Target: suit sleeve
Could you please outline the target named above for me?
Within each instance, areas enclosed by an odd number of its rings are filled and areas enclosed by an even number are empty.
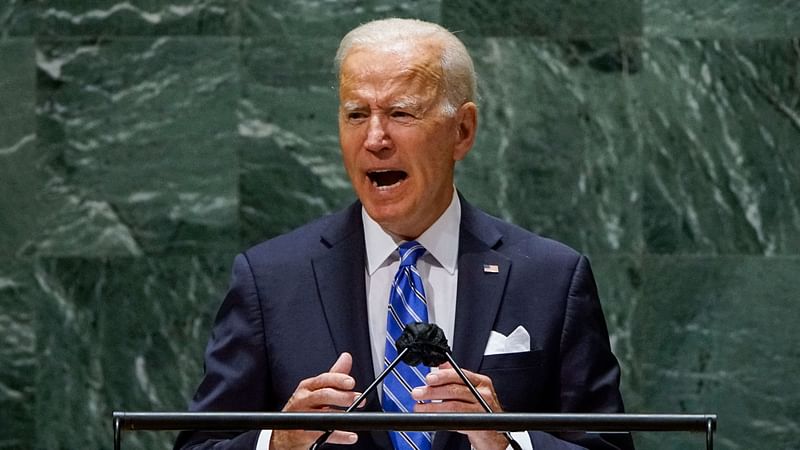
[[[574,413],[623,413],[624,407],[619,389],[620,371],[618,363],[611,350],[607,328],[601,307],[595,281],[588,260],[581,255],[573,272],[568,294],[560,345],[560,411]],[[608,434],[562,433],[559,436],[587,449],[633,449],[633,443],[629,434]],[[534,448],[543,449],[552,447],[546,444],[538,446],[534,443]]]
[[[229,290],[217,314],[210,339],[205,352],[205,369],[203,378],[189,406],[190,411],[199,412],[251,411],[264,411],[270,404],[267,387],[270,383],[265,346],[263,320],[257,289],[251,269],[246,257],[242,253],[235,258]],[[255,430],[244,433],[210,433],[185,431],[179,434],[174,449],[254,449],[260,432]]]

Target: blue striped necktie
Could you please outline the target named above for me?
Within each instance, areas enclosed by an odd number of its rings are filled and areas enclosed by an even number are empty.
[[[406,324],[410,322],[428,322],[428,313],[423,284],[416,267],[417,259],[425,253],[425,248],[415,241],[410,241],[399,245],[400,265],[391,288],[388,311],[386,348],[384,362],[384,368],[397,356],[395,342],[401,334]],[[415,387],[425,385],[425,377],[431,370],[424,365],[410,366],[401,361],[384,380],[383,389],[383,409],[387,412],[413,412],[414,401],[411,397],[411,390]],[[406,432],[391,432],[390,436],[396,450],[427,450],[431,448],[432,434],[427,432]]]

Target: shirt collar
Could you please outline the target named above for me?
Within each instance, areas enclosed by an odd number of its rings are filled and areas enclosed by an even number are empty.
[[[451,274],[455,273],[457,259],[461,212],[460,202],[454,188],[453,197],[448,207],[432,225],[416,239],[439,264]],[[362,213],[367,259],[367,269],[370,276],[390,258],[396,252],[398,245],[405,241],[396,239],[371,218],[362,205]]]

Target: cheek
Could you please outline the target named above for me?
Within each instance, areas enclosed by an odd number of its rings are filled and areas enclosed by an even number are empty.
[[[341,157],[342,163],[347,174],[353,183],[354,182],[357,171],[358,173],[355,155],[353,151],[348,151],[346,147],[342,141],[340,148]]]
[[[345,164],[349,164],[355,157],[360,146],[361,141],[358,138],[357,134],[350,130],[346,131],[342,130],[339,135],[340,150]]]
[[[339,137],[340,143],[344,144],[347,143],[352,144],[358,140],[362,140],[366,136],[365,129],[363,126],[344,123],[340,120],[338,129],[339,133]]]

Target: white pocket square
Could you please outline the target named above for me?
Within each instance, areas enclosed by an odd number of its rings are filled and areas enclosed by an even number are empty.
[[[491,331],[484,353],[484,355],[493,355],[513,353],[524,352],[530,351],[530,336],[528,332],[524,327],[520,325],[507,336],[495,331]]]

